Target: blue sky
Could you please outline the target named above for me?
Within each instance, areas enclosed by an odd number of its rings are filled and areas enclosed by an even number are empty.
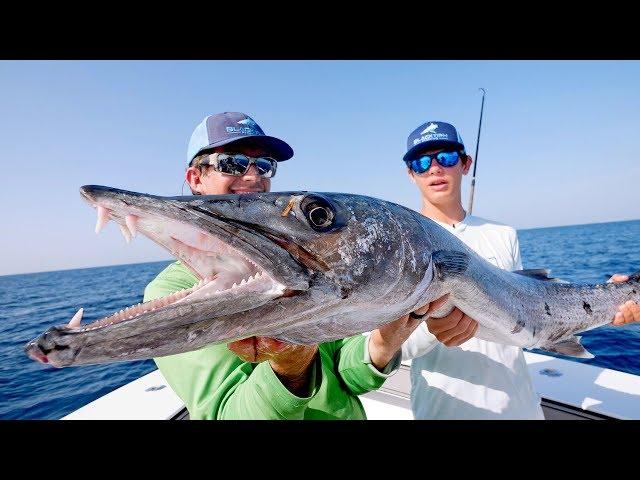
[[[449,121],[458,127],[469,152],[474,154],[482,87],[487,91],[480,149],[474,213],[522,228],[640,219],[638,191],[640,168],[636,155],[640,118],[640,61],[136,61],[0,61],[0,175],[0,209],[5,227],[0,243],[3,254],[0,275],[7,274],[159,260],[171,257],[151,241],[138,237],[128,246],[113,223],[98,236],[93,233],[96,212],[81,200],[77,189],[83,184],[99,184],[162,195],[180,195],[189,135],[206,114],[239,110],[252,116],[267,133],[288,141],[296,156],[280,166],[272,190],[297,189],[362,193],[419,209],[418,190],[408,181],[401,160],[409,131],[428,120]],[[469,176],[463,186],[463,203],[467,205]]]

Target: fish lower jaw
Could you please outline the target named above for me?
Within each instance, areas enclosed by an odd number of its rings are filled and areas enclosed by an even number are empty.
[[[274,280],[267,274],[263,272],[258,272],[245,278],[239,278],[228,275],[217,275],[204,278],[191,288],[181,290],[163,297],[129,307],[107,317],[81,327],[77,313],[67,327],[81,333],[109,326],[126,321],[133,320],[142,315],[186,301],[191,301],[205,298],[215,300],[215,296],[221,296],[230,292],[239,295],[260,293],[280,296],[285,294],[286,286]]]

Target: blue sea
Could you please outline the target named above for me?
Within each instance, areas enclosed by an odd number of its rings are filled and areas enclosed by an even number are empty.
[[[155,364],[151,360],[57,369],[31,361],[23,352],[24,344],[51,326],[68,322],[80,306],[85,306],[83,323],[95,320],[122,308],[142,301],[143,289],[169,262],[150,263],[6,276],[0,276],[0,419],[58,419],[99,397],[155,369]],[[550,268],[553,276],[575,282],[600,283],[606,281],[612,273],[630,273],[640,270],[640,220],[634,221],[523,230],[519,231],[520,244],[524,268]],[[597,356],[593,359],[579,361],[640,375],[640,324],[622,327],[602,327],[585,333],[582,340],[585,347]]]

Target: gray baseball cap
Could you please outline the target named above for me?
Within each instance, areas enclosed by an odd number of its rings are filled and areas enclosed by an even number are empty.
[[[267,136],[256,122],[246,114],[238,112],[224,112],[205,117],[201,123],[197,126],[191,136],[188,147],[188,164],[202,151],[229,144],[241,140],[251,138],[256,143],[264,147],[271,156],[278,161],[284,161],[290,159],[294,153],[292,149],[286,142],[271,136]]]

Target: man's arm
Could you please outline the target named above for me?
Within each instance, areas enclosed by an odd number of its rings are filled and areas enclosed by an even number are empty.
[[[400,357],[399,353],[380,369],[374,365],[370,352],[371,334],[350,337],[335,342],[334,359],[337,374],[351,394],[358,395],[380,388],[387,378],[397,371],[400,365]]]

